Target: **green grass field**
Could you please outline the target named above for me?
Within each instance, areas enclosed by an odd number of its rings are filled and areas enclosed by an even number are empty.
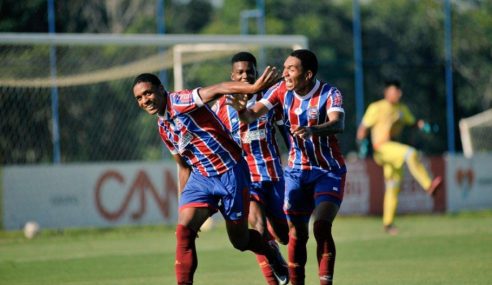
[[[396,218],[401,232],[396,238],[382,233],[379,217],[338,217],[334,225],[334,234],[337,245],[337,257],[335,283],[339,285],[364,284],[492,284],[492,212],[482,212],[456,215],[416,216],[404,216]],[[155,227],[107,230],[73,230],[62,232],[46,231],[33,240],[26,240],[20,232],[0,232],[0,284],[18,285],[39,284],[93,284],[117,285],[134,284],[174,284],[174,232],[172,228]],[[195,276],[195,285],[246,285],[265,284],[251,252],[242,253],[234,250],[228,241],[223,226],[219,225],[211,231],[201,233],[197,243],[199,259],[199,266]],[[313,236],[308,245],[307,284],[317,284]]]

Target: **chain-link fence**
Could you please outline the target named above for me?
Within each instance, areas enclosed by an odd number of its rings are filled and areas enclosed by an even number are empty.
[[[53,161],[53,114],[57,110],[60,138],[61,162],[160,159],[167,156],[155,131],[155,120],[139,111],[132,99],[131,80],[139,72],[166,70],[166,75],[160,76],[168,89],[174,89],[173,54],[170,47],[157,44],[143,44],[147,39],[137,44],[84,45],[80,41],[75,44],[67,42],[56,45],[56,70],[59,106],[53,110],[50,59],[51,45],[49,39],[40,44],[9,44],[0,42],[0,118],[0,164],[49,163]],[[384,79],[396,77],[402,81],[404,100],[416,117],[425,119],[438,126],[433,134],[411,133],[406,141],[428,154],[437,155],[448,152],[448,103],[452,106],[454,118],[453,125],[456,150],[461,151],[458,123],[460,119],[472,116],[492,107],[492,16],[492,2],[483,0],[451,1],[451,33],[452,67],[454,99],[448,99],[445,75],[445,1],[401,1],[380,0],[374,1],[360,1],[360,12],[364,106],[381,98]],[[326,3],[322,1],[300,6],[294,2],[284,2],[273,10],[274,1],[266,3],[267,33],[304,34],[309,38],[309,47],[317,54],[320,66],[318,77],[336,86],[343,92],[346,115],[345,133],[339,136],[341,148],[344,153],[356,150],[355,134],[357,127],[354,71],[353,4],[358,1],[345,0]],[[221,49],[214,52],[183,55],[184,88],[190,88],[214,83],[229,79],[229,53]],[[264,63],[280,67],[290,48],[267,48]],[[225,26],[209,30],[218,33],[230,33],[228,18],[224,17]],[[252,52],[260,58],[258,48]],[[246,49],[248,42],[241,42],[242,46]]]
[[[173,90],[174,74],[170,67],[176,65],[173,48],[164,49],[156,45],[116,44],[81,45],[69,42],[52,46],[48,44],[0,44],[0,118],[0,128],[2,135],[0,139],[0,164],[52,163],[58,146],[62,163],[79,162],[148,160],[157,160],[170,157],[157,132],[156,119],[139,109],[133,97],[131,85],[134,77],[143,72],[152,72],[160,75],[167,90]],[[205,50],[190,51],[180,54],[182,67],[181,75],[183,88],[193,88],[230,80],[230,57],[240,49],[251,50],[255,55],[260,52],[257,46],[246,45],[227,48],[227,45],[219,50],[213,46]],[[293,47],[264,47],[263,52],[269,57],[269,63],[281,66],[286,55],[291,51]],[[50,52],[51,48],[56,48],[56,81],[51,77]],[[59,141],[52,135],[58,127]],[[57,97],[57,102],[52,101]]]

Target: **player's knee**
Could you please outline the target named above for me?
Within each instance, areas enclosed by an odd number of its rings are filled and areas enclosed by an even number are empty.
[[[289,240],[289,236],[287,231],[286,230],[285,234],[279,235],[277,241],[279,243],[283,245],[287,245]]]
[[[309,237],[309,235],[308,231],[303,230],[299,229],[297,229],[294,227],[293,227],[289,229],[289,236],[298,240],[305,240],[307,241]]]
[[[244,239],[231,239],[230,241],[234,248],[240,251],[244,251],[248,250],[248,240]]]
[[[262,235],[268,234],[267,233],[268,231],[266,226],[261,219],[249,219],[249,223],[250,227],[256,230]]]
[[[332,235],[332,230],[331,232],[332,227],[332,223],[328,221],[323,220],[319,220],[314,222],[313,228],[313,232],[316,239],[317,240],[324,240],[331,237]]]
[[[385,181],[385,191],[388,192],[394,192],[396,195],[399,191],[401,182],[400,180],[393,179],[389,179]]]
[[[408,162],[413,162],[418,160],[419,158],[418,152],[413,148],[410,148],[406,154],[405,156],[405,160],[408,164]]]
[[[278,229],[276,231],[277,238],[277,242],[283,245],[287,245],[289,240],[289,230],[287,225],[285,223],[285,225],[278,227]]]
[[[176,228],[176,233],[177,245],[180,246],[184,247],[188,247],[193,244],[194,241],[197,235],[197,233],[191,229],[183,225],[179,224],[178,224]]]

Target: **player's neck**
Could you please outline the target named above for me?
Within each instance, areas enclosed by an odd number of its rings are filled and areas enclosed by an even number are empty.
[[[313,80],[307,83],[307,84],[296,90],[295,89],[296,94],[300,96],[304,96],[308,94],[314,87],[316,83],[316,80]]]
[[[160,108],[157,114],[158,116],[163,117],[165,114],[166,113],[168,93],[166,92],[165,91],[163,95],[164,97],[163,104],[161,105],[163,105],[161,109]]]

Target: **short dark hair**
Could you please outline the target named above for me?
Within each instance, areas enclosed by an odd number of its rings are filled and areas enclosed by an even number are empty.
[[[393,86],[399,89],[401,89],[401,84],[400,80],[393,78],[389,79],[386,79],[384,82],[384,87],[385,89],[389,87]]]
[[[257,62],[255,56],[252,54],[248,52],[243,52],[245,51],[237,53],[231,58],[231,64],[235,64],[233,63],[244,61],[252,63],[255,67],[257,66]]]
[[[142,73],[135,78],[133,82],[133,87],[135,87],[138,83],[143,82],[148,82],[155,86],[159,86],[162,84],[160,80],[156,75],[149,73]]]
[[[318,61],[316,56],[312,51],[305,49],[299,49],[294,51],[289,55],[299,59],[303,68],[305,71],[310,70],[313,72],[313,76],[316,76],[318,69]]]

